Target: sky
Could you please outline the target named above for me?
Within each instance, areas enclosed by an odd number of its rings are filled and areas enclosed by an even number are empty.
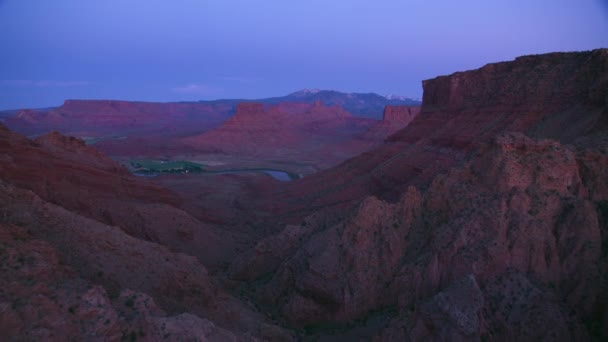
[[[375,92],[383,95],[396,94],[418,98],[422,96],[421,80],[480,67],[488,63],[509,60],[521,55],[563,51],[577,51],[608,47],[608,0],[310,0],[304,1],[268,0],[0,0],[0,109],[34,108],[57,106],[67,99],[113,99],[147,101],[187,101],[226,98],[259,98],[284,95],[304,88],[330,89],[348,92]]]

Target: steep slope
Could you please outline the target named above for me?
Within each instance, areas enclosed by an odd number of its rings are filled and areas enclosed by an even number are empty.
[[[391,136],[384,146],[352,159],[339,166],[293,183],[286,191],[278,193],[277,216],[293,223],[277,234],[260,241],[255,248],[236,258],[229,271],[230,278],[255,282],[249,295],[292,325],[318,327],[333,323],[348,325],[383,308],[397,307],[392,323],[375,327],[378,340],[511,339],[515,340],[556,339],[575,340],[606,337],[608,275],[606,210],[608,169],[608,49],[588,52],[526,56],[511,62],[491,64],[480,69],[425,81],[424,105],[419,115],[404,129]]]
[[[226,338],[240,340],[253,340],[257,337],[273,340],[291,340],[290,334],[268,322],[264,316],[218,287],[207,271],[207,265],[216,268],[234,251],[232,237],[211,224],[202,223],[177,207],[179,203],[176,195],[147,181],[133,176],[113,161],[78,139],[51,133],[33,141],[0,126],[0,240],[2,281],[6,286],[0,296],[2,333],[12,337],[55,339],[66,334],[75,338],[128,338],[132,335],[166,338],[172,334],[174,338]]]
[[[267,322],[264,317],[216,286],[202,263],[194,257],[174,252],[163,246],[131,237],[116,227],[102,224],[46,202],[31,192],[0,182],[0,240],[3,252],[0,258],[2,275],[3,291],[0,295],[2,336],[53,339],[69,337],[105,340],[116,338],[144,338],[153,340],[187,338],[203,339],[238,338],[227,329],[235,331],[240,340],[254,340],[253,336],[269,339],[290,339],[290,334]]]

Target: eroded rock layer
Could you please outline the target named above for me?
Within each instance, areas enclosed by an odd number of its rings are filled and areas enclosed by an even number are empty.
[[[384,146],[352,159],[339,166],[291,184],[284,195],[285,217],[293,220],[282,232],[260,241],[254,249],[235,259],[229,271],[232,278],[249,281],[265,279],[261,290],[252,291],[252,296],[295,326],[321,327],[329,323],[348,325],[386,307],[398,310],[391,324],[378,329],[378,340],[524,339],[555,339],[576,340],[608,335],[604,327],[608,317],[606,238],[608,132],[605,125],[608,115],[608,49],[589,52],[530,56],[424,82],[425,94],[421,113],[404,129],[394,134]]]

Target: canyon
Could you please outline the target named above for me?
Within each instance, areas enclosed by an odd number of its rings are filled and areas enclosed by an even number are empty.
[[[169,103],[136,102],[107,100],[66,100],[60,107],[43,109],[28,109],[0,112],[0,120],[9,128],[32,138],[54,131],[80,138],[126,166],[135,159],[208,161],[208,167],[214,171],[237,168],[276,168],[297,174],[310,174],[329,167],[381,144],[388,135],[405,126],[406,122],[397,115],[382,115],[384,108],[413,108],[415,116],[421,102],[406,98],[389,98],[374,94],[345,93],[321,90],[303,90],[286,96],[253,100],[225,100]]]
[[[385,341],[452,340],[600,340],[608,338],[608,48],[590,51],[526,56],[424,81],[422,106],[385,104],[375,118],[348,102],[330,102],[328,92],[308,91],[291,94],[287,100],[191,103],[161,105],[110,101],[68,101],[61,107],[42,111],[22,110],[6,117],[0,132],[0,339],[268,341],[361,340]],[[277,168],[304,176],[284,183],[264,174],[166,174],[151,178],[134,176],[124,164],[135,157],[199,160],[210,171],[232,166]],[[125,137],[86,143],[81,137]]]

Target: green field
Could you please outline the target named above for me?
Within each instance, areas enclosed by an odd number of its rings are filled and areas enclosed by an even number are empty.
[[[134,173],[150,174],[161,173],[199,173],[204,171],[204,165],[187,161],[172,161],[154,160],[145,159],[141,160],[134,160],[129,163]]]
[[[81,139],[88,145],[94,145],[99,142],[109,140],[119,140],[126,139],[126,137],[122,136],[114,136],[98,137],[94,137],[82,136]]]

